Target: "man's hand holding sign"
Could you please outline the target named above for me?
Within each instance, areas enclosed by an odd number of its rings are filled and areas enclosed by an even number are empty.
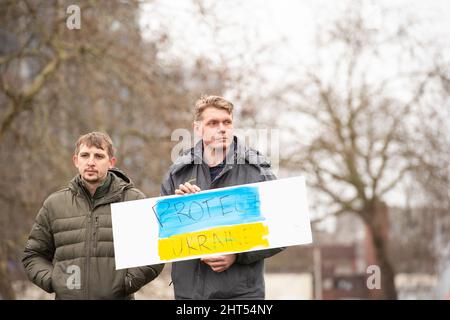
[[[232,254],[228,255],[224,255],[211,257],[206,257],[201,259],[201,261],[209,265],[213,271],[217,272],[221,272],[226,270],[235,262],[236,258],[236,254]],[[196,193],[202,191],[197,185],[187,182],[184,184],[180,184],[178,189],[174,190],[176,195],[182,195]]]

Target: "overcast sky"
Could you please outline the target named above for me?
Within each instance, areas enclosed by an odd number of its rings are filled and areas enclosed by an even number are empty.
[[[192,55],[206,55],[214,60],[218,55],[217,51],[224,55],[232,57],[250,44],[256,49],[263,44],[280,44],[280,48],[272,48],[278,58],[283,59],[289,62],[308,59],[314,54],[312,46],[317,25],[333,17],[340,10],[345,7],[346,1],[318,0],[253,0],[203,1],[205,9],[205,14],[202,19],[198,19],[198,6],[187,0],[174,0],[168,1],[154,0],[150,4],[143,6],[142,25],[148,27],[146,35],[151,37],[152,33],[159,28],[164,27],[168,29],[173,41],[172,52],[177,55],[181,54],[190,61]],[[448,47],[450,46],[450,0],[378,0],[372,2],[387,8],[398,9],[399,19],[406,16],[419,18],[424,24],[423,32],[428,34],[437,41]],[[212,12],[217,18],[208,16]],[[375,15],[368,18],[375,20]],[[218,31],[212,35],[211,30]]]
[[[169,1],[155,0],[143,6],[141,22],[144,35],[149,38],[155,37],[163,30],[169,33],[171,42],[162,60],[170,63],[171,59],[181,59],[186,67],[195,64],[195,58],[200,56],[208,58],[212,64],[219,65],[223,63],[235,70],[256,70],[259,77],[264,77],[266,86],[275,86],[289,78],[298,76],[294,68],[304,65],[310,65],[318,55],[314,42],[320,26],[325,25],[341,13],[347,11],[347,2],[356,3],[356,1],[308,0],[237,0],[217,1],[173,0]],[[388,20],[393,24],[411,18],[419,20],[421,25],[414,30],[414,35],[426,39],[431,39],[450,55],[450,0],[378,0],[363,2],[369,4],[366,19],[376,27]],[[245,92],[261,91],[261,79],[248,77]],[[373,9],[380,6],[392,10],[388,18],[380,15],[380,11]],[[197,2],[202,3],[204,15],[199,14],[202,10]],[[386,72],[388,68],[380,68],[380,72]],[[384,61],[384,67],[389,62]]]

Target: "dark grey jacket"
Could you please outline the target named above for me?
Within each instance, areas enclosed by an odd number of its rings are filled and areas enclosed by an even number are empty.
[[[115,270],[115,264],[110,203],[141,199],[144,198],[144,194],[134,187],[129,178],[122,172],[117,169],[110,169],[105,183],[97,189],[92,198],[84,186],[79,174],[72,180],[67,188],[54,193],[47,198],[36,219],[26,245],[22,261],[29,279],[38,286],[49,293],[55,292],[55,299],[133,299],[133,293],[158,276],[164,265],[157,265],[134,268]]]
[[[215,272],[206,264],[197,259],[178,262],[172,264],[172,278],[176,299],[265,299],[264,268],[264,259],[269,257],[283,250],[285,248],[277,248],[243,253],[239,253],[235,262],[228,270],[220,273]],[[197,179],[194,183],[204,190],[265,181],[276,179],[271,170],[270,165],[259,152],[246,148],[234,136],[234,141],[227,155],[227,160],[224,168],[215,179],[211,182],[209,168],[202,160],[202,141],[179,158],[175,162],[170,168],[164,179],[161,189],[161,195],[170,195],[174,194],[179,185],[194,178]]]

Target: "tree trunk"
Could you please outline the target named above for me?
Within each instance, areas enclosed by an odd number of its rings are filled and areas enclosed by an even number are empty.
[[[395,286],[395,274],[392,266],[387,255],[386,244],[379,231],[375,228],[376,229],[372,229],[372,237],[377,263],[380,268],[381,272],[381,294],[380,299],[386,299],[393,300],[397,299],[397,292]]]
[[[374,297],[382,299],[397,300],[397,292],[395,286],[395,273],[391,263],[389,260],[387,247],[388,245],[388,231],[389,227],[388,223],[387,206],[383,203],[378,203],[372,207],[368,215],[370,219],[366,221],[373,250],[374,259],[373,263],[379,267],[381,272],[381,287],[378,293],[373,294]]]

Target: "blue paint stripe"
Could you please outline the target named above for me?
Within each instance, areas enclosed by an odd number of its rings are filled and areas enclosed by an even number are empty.
[[[263,221],[260,211],[260,201],[258,188],[253,186],[241,186],[234,188],[228,189],[195,194],[187,195],[181,197],[159,200],[153,208],[159,223],[159,238],[165,238],[174,235],[206,229],[219,226],[232,225]]]

